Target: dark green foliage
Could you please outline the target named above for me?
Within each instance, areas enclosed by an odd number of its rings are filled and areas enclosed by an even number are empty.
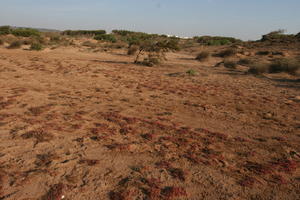
[[[0,35],[6,35],[11,33],[11,29],[10,26],[0,26]]]
[[[203,36],[199,37],[194,37],[195,40],[199,43],[203,45],[214,46],[226,45],[236,43],[241,42],[241,40],[235,38],[229,37],[223,37],[215,36],[217,37],[207,36]]]
[[[13,35],[23,37],[38,36],[40,36],[40,32],[38,30],[27,28],[16,28],[18,29],[13,29],[11,32]]]
[[[104,30],[65,30],[67,31],[63,31],[62,34],[65,35],[73,36],[88,35],[92,36],[97,35],[107,34],[106,33],[106,31]]]
[[[196,56],[196,60],[200,61],[204,61],[208,59],[210,55],[211,54],[207,51],[203,51],[201,52]]]
[[[43,46],[39,43],[35,43],[37,42],[33,43],[32,43],[30,47],[30,50],[34,50],[39,51],[43,49]]]
[[[235,69],[237,65],[237,63],[235,61],[231,60],[224,60],[224,65],[226,68]]]
[[[217,54],[215,54],[219,57],[227,57],[234,56],[236,53],[236,49],[230,48],[231,49],[226,49],[222,51]]]
[[[114,35],[110,34],[100,34],[102,35],[97,35],[93,38],[96,40],[107,41],[114,43],[118,42],[117,41],[116,37]]]
[[[8,48],[11,49],[16,49],[21,47],[22,46],[22,42],[18,40],[17,41],[13,41],[9,46]]]

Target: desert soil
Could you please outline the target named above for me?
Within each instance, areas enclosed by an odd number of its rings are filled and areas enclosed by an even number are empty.
[[[0,48],[0,200],[32,200],[36,199],[53,200],[65,199],[72,200],[88,200],[103,199],[122,200],[155,199],[213,200],[222,199],[264,199],[293,200],[300,199],[300,84],[295,77],[282,74],[270,76],[258,77],[244,73],[244,69],[240,66],[237,70],[229,70],[222,67],[212,67],[220,60],[213,58],[203,63],[193,60],[193,56],[183,52],[167,54],[168,60],[160,66],[148,67],[132,64],[133,59],[121,51],[107,52],[89,52],[72,48],[63,48],[38,52],[19,50],[11,50]],[[190,68],[198,72],[194,77],[185,73]]]

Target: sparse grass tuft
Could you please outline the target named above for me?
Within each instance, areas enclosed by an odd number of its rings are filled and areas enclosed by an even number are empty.
[[[230,48],[228,49],[226,49],[222,51],[217,54],[218,57],[230,57],[235,55],[236,53],[236,49]]]
[[[210,55],[211,54],[207,51],[203,51],[201,52],[196,56],[196,60],[200,61],[204,61],[208,59]]]
[[[186,74],[191,75],[189,76],[193,76],[197,75],[197,72],[195,70],[191,69],[187,71],[186,70]]]

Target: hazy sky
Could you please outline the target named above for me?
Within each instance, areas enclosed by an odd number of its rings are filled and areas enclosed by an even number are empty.
[[[286,30],[291,33],[296,33],[300,32],[300,0],[0,0],[0,25],[8,25],[45,28],[52,28],[61,30],[68,29],[105,29],[109,31],[113,29],[122,29],[155,33],[172,34],[182,36],[209,35],[232,36],[247,40],[248,39],[259,39],[262,34],[281,28]]]

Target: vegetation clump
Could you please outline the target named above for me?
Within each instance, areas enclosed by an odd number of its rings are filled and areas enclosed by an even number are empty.
[[[11,29],[10,26],[0,26],[0,35],[6,35],[11,33]]]
[[[300,61],[296,59],[280,58],[281,59],[277,59],[272,62],[269,67],[269,72],[272,73],[277,73],[284,72],[295,75],[297,71],[300,70]]]
[[[216,37],[210,36],[203,36],[199,37],[194,37],[195,40],[199,43],[203,45],[213,46],[217,46],[233,44],[236,43],[241,42],[241,40],[231,37],[226,37],[214,36]]]
[[[190,69],[186,71],[186,75],[187,73],[188,75],[193,76],[197,75],[197,72],[195,70],[191,69]]]
[[[232,48],[230,48],[228,49],[222,50],[222,51],[216,54],[216,56],[220,57],[224,57],[222,58],[227,57],[234,56],[236,53],[236,49]]]
[[[300,62],[298,59],[292,58],[280,58],[274,60],[270,63],[262,63],[254,64],[251,66],[250,67],[249,72],[254,74],[271,73],[278,73],[285,72],[290,74],[293,75],[297,74],[297,73],[300,69]]]
[[[35,42],[31,44],[30,49],[31,50],[39,51],[43,49],[43,48],[42,44]]]
[[[92,36],[106,34],[106,31],[104,30],[66,30],[62,32],[62,35],[75,36],[81,36],[83,35]]]
[[[210,57],[210,53],[207,51],[203,51],[201,52],[196,56],[196,60],[200,61],[204,61],[208,59]]]
[[[253,62],[251,59],[245,58],[241,58],[238,62],[239,65],[244,65],[246,66],[254,63]]]
[[[117,41],[116,37],[112,34],[103,34],[99,35],[96,35],[94,38],[95,40],[106,41],[114,43],[118,42]]]
[[[21,47],[22,46],[22,42],[18,40],[17,40],[15,41],[14,41],[11,43],[10,44],[8,47],[10,49],[17,49]]]
[[[16,28],[18,29],[14,29],[10,32],[14,35],[20,37],[27,37],[36,36],[40,36],[40,32],[38,30],[27,28]]]
[[[237,65],[237,63],[235,61],[231,60],[224,60],[224,65],[226,68],[235,69],[236,69]]]

